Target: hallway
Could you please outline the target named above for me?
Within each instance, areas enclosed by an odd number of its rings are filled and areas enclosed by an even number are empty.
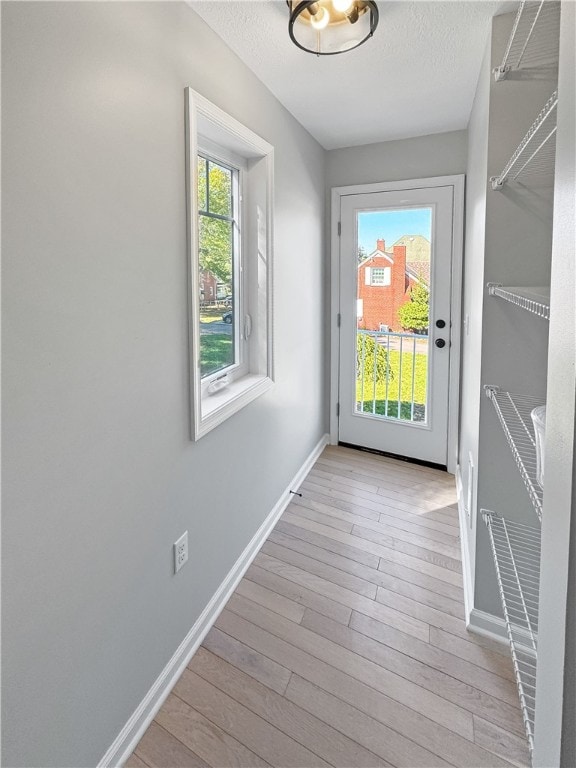
[[[509,652],[465,631],[458,520],[453,477],[438,471],[333,445],[325,449],[261,550],[212,629],[127,763],[130,768],[199,768],[203,766],[347,766],[395,766],[399,767],[528,765],[529,759]]]

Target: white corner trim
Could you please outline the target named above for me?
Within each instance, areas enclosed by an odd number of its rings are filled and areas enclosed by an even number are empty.
[[[281,515],[289,504],[291,498],[290,490],[298,488],[329,441],[329,435],[325,433],[306,459],[235,563],[167,664],[98,764],[97,768],[109,768],[122,766],[129,757],[206,635],[209,631]]]
[[[449,381],[448,439],[447,447],[447,471],[454,475],[458,461],[459,441],[459,419],[461,391],[460,371],[461,361],[462,296],[463,287],[464,235],[465,203],[465,175],[461,174],[450,177],[439,177],[449,179],[453,187],[453,216],[451,278],[451,309],[450,318],[451,326],[450,343],[451,347]]]
[[[458,504],[462,566],[463,583],[465,614],[466,627],[469,628],[472,614],[474,610],[474,600],[473,577],[469,549],[469,536],[468,517],[466,509],[464,505],[464,498],[462,478],[460,464],[456,465],[456,481]]]

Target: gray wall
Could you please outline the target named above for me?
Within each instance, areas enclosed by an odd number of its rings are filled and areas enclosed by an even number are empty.
[[[329,191],[332,187],[386,181],[399,181],[410,179],[466,173],[467,139],[466,130],[445,133],[332,150],[327,152],[326,182]]]
[[[576,508],[576,444],[575,421],[576,384],[574,372],[576,364],[575,257],[576,229],[575,195],[576,183],[576,161],[574,139],[576,132],[575,74],[576,70],[575,49],[576,8],[572,2],[563,2],[561,25],[558,117],[551,294],[551,306],[546,443],[546,481],[542,533],[542,549],[534,765],[543,768],[560,765],[569,768],[576,766],[576,629],[575,614],[576,592],[576,526],[573,521]]]
[[[4,766],[87,766],[96,764],[154,681],[309,452],[325,431],[323,345],[325,152],[201,20],[184,3],[7,3],[2,6],[4,339],[3,702]],[[184,87],[190,85],[272,143],[276,150],[276,387],[195,444],[189,440],[184,134]],[[190,561],[176,577],[172,575],[172,544],[186,528],[189,532]]]

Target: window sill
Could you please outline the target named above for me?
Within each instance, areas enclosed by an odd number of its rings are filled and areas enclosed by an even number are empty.
[[[271,388],[273,384],[272,379],[267,376],[249,374],[233,382],[224,389],[214,394],[202,398],[201,406],[202,414],[195,432],[195,439],[197,440]]]

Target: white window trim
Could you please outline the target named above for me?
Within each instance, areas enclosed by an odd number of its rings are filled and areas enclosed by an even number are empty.
[[[191,417],[191,440],[197,440],[268,390],[274,382],[273,305],[273,171],[274,149],[271,145],[192,89],[186,88],[186,154],[188,233],[190,373]],[[217,393],[210,396],[203,395],[203,387],[199,364],[200,338],[199,309],[200,293],[197,245],[198,241],[197,156],[201,149],[209,151],[212,143],[246,159],[247,166],[256,161],[264,169],[265,191],[258,190],[258,214],[256,210],[256,200],[251,201],[251,210],[244,212],[245,248],[245,264],[253,262],[255,270],[260,257],[266,260],[265,299],[265,323],[254,333],[246,374],[232,381]],[[247,296],[246,314],[252,306],[256,318],[260,295]]]
[[[371,272],[370,285],[378,287],[387,287],[391,285],[391,268],[387,266],[385,267],[372,267]],[[377,281],[375,278],[375,271],[382,271],[382,282]]]

